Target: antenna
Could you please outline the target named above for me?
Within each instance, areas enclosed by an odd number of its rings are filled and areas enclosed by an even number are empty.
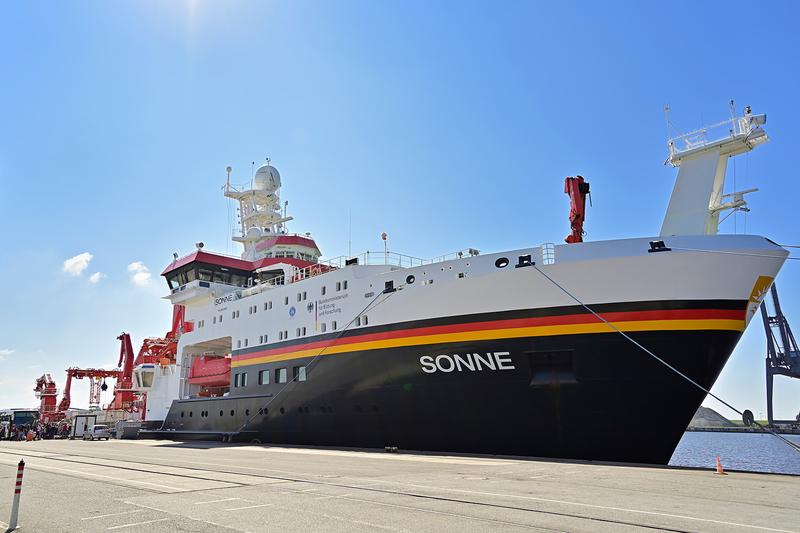
[[[350,209],[348,214],[349,216],[348,241],[348,258],[352,258],[352,210]]]
[[[670,135],[669,131],[670,129],[670,124],[669,115],[671,110],[669,104],[665,104],[664,109],[665,122],[665,126],[667,131],[667,139],[669,143]]]
[[[230,176],[232,172],[232,165],[231,167],[230,165],[226,167],[227,179],[227,186],[229,189],[230,185]]]

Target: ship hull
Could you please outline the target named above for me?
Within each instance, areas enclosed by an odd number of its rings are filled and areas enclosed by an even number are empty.
[[[272,386],[271,394],[174,401],[162,430],[150,435],[159,437],[217,439],[284,444],[381,448],[392,445],[402,449],[530,456],[666,464],[688,423],[706,394],[617,332],[608,332],[490,339],[356,351],[296,361],[309,367],[307,381]],[[704,387],[711,388],[742,333],[735,330],[666,330],[629,333],[632,338]],[[465,354],[479,354],[484,364],[465,358]],[[494,355],[494,369],[485,364]],[[744,313],[745,302],[735,303]]]

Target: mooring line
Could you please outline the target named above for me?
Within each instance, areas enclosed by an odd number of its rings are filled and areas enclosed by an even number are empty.
[[[537,265],[532,264],[533,268],[563,292],[597,318],[649,355],[675,373],[705,393],[740,415],[744,416],[743,412],[739,410],[707,389],[691,378],[648,349],[596,312],[544,272]],[[792,448],[796,452],[800,453],[800,446],[782,436],[757,422],[753,421],[762,431],[773,435],[778,438]]]

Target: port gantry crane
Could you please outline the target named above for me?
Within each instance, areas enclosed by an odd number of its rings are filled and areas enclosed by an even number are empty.
[[[769,427],[774,425],[773,412],[773,378],[776,374],[800,379],[800,351],[790,328],[788,321],[782,311],[778,296],[777,288],[774,283],[769,291],[773,303],[774,315],[770,315],[767,306],[766,297],[760,307],[766,335],[767,343],[766,372],[767,415]]]

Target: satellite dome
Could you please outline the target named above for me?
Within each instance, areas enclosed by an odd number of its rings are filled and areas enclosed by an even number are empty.
[[[255,189],[262,190],[269,192],[276,192],[281,186],[281,180],[280,175],[276,168],[268,164],[265,164],[258,168],[255,175],[254,182]]]

